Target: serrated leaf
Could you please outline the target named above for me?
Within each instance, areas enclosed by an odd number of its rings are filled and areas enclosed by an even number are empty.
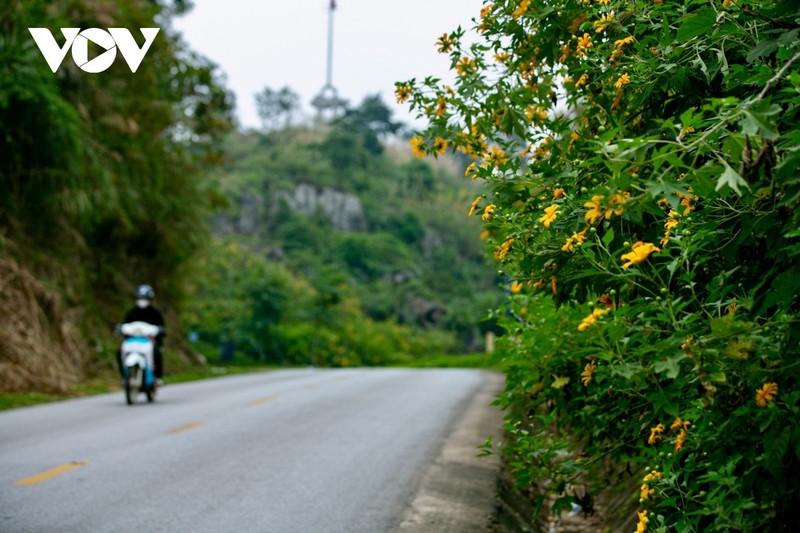
[[[687,357],[683,354],[679,354],[679,355],[667,358],[661,361],[654,363],[653,366],[654,370],[658,373],[666,373],[667,379],[676,379],[680,371],[679,364],[681,360]]]
[[[751,63],[760,57],[764,56],[768,56],[777,50],[778,46],[777,40],[766,40],[757,44],[755,48],[746,56],[746,62]]]
[[[727,163],[723,162],[725,169],[723,173],[719,178],[716,185],[715,190],[718,191],[727,185],[732,189],[740,196],[743,195],[739,186],[743,186],[749,190],[749,184],[735,171],[730,167]]]

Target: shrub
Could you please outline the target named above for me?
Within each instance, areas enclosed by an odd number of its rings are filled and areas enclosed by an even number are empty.
[[[451,88],[432,78],[397,83],[397,95],[430,120],[427,130],[411,140],[418,156],[456,150],[474,157],[467,174],[487,181],[493,193],[476,199],[472,209],[486,221],[492,253],[513,283],[509,308],[502,321],[509,332],[502,352],[513,361],[503,397],[510,437],[503,447],[521,484],[545,478],[563,496],[578,481],[599,486],[606,461],[636,469],[639,531],[786,531],[800,527],[793,505],[797,500],[800,469],[800,429],[798,425],[798,241],[800,135],[796,127],[800,100],[798,4],[769,1],[629,1],[499,1],[486,5],[476,23],[479,37],[472,46],[462,45],[463,30],[442,35],[436,46],[450,57],[457,79]]]

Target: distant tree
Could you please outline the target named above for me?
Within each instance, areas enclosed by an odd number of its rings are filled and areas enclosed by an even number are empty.
[[[343,120],[351,125],[358,130],[368,129],[378,134],[388,134],[397,132],[403,123],[392,121],[392,110],[383,102],[378,94],[365,97],[359,107],[346,110]]]
[[[276,91],[269,87],[265,87],[261,92],[257,93],[255,97],[257,106],[257,112],[262,122],[265,129],[275,129],[282,126],[287,127],[291,126],[292,117],[300,108],[300,96],[288,86],[286,86]]]
[[[383,152],[383,147],[380,141],[380,137],[397,132],[404,124],[392,120],[392,111],[382,100],[378,94],[365,97],[360,106],[353,109],[347,109],[344,115],[335,122],[338,126],[348,131],[359,133],[362,139],[362,145],[372,154],[379,155]]]

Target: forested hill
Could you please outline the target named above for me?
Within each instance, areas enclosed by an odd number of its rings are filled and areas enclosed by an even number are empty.
[[[117,340],[111,333],[131,303],[136,284],[151,283],[168,321],[167,372],[202,363],[196,355],[324,365],[379,364],[436,352],[479,349],[482,318],[499,297],[490,269],[481,258],[478,226],[465,213],[477,193],[458,167],[409,158],[407,144],[398,150],[383,146],[397,125],[381,114],[376,121],[367,111],[387,111],[373,99],[329,125],[244,134],[232,131],[232,100],[215,66],[190,50],[170,28],[170,19],[186,9],[188,2],[56,0],[13,1],[0,14],[0,306],[0,390],[64,390],[92,375],[114,376]],[[50,28],[60,46],[59,28],[131,28],[138,41],[137,28],[161,28],[135,74],[120,57],[103,73],[87,73],[77,66],[69,53],[54,74],[27,29]]]
[[[171,327],[178,332],[180,303],[188,297],[180,281],[191,266],[188,260],[207,243],[205,225],[210,206],[209,185],[202,171],[220,160],[220,138],[230,127],[231,98],[219,82],[216,67],[191,52],[169,29],[169,18],[186,7],[183,0],[156,2],[134,0],[99,2],[84,0],[13,0],[0,13],[0,218],[0,387],[6,390],[62,390],[89,373],[107,369],[116,341],[109,333],[132,301],[133,287],[145,280],[154,285]],[[54,74],[29,34],[30,27],[51,28],[60,47],[63,40],[58,27],[131,28],[139,41],[138,28],[162,28],[135,74],[119,56],[107,71],[93,75],[79,69],[69,53]],[[188,350],[174,337],[176,362],[187,363]]]
[[[230,207],[213,217],[214,244],[198,266],[202,274],[194,291],[198,304],[186,312],[187,325],[197,332],[213,358],[219,345],[264,361],[328,365],[383,364],[425,355],[482,349],[487,310],[496,306],[501,295],[481,248],[479,221],[467,217],[468,206],[479,192],[475,184],[463,177],[465,164],[453,158],[436,161],[412,158],[406,141],[384,141],[392,127],[389,110],[374,96],[340,118],[324,125],[231,135],[225,147],[229,158],[222,183]]]

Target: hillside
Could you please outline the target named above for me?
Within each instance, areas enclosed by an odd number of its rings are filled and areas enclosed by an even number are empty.
[[[114,325],[132,303],[133,288],[144,281],[154,285],[172,331],[180,332],[180,306],[186,295],[184,282],[193,255],[207,243],[206,220],[213,200],[205,172],[218,163],[220,137],[231,128],[232,99],[222,86],[215,66],[192,52],[169,27],[169,18],[186,7],[186,2],[94,2],[86,0],[12,1],[0,14],[0,158],[0,306],[0,390],[64,391],[91,375],[114,373]],[[60,28],[75,27],[163,27],[135,75],[121,59],[96,76],[82,71],[68,55],[54,74],[27,32],[30,27]],[[192,355],[181,335],[171,337],[173,369],[194,364]]]
[[[214,243],[199,266],[200,272],[194,291],[198,304],[186,313],[187,325],[213,347],[224,346],[263,361],[332,365],[379,364],[434,353],[481,350],[486,312],[497,304],[500,294],[482,252],[477,221],[468,218],[466,211],[477,191],[473,183],[456,174],[459,161],[435,162],[410,158],[408,147],[374,142],[375,131],[340,122],[325,126],[231,135],[226,144],[229,159],[220,183],[229,202],[226,210],[213,215]]]
[[[34,1],[13,3],[0,16],[0,131],[0,299],[0,391],[64,392],[91,378],[113,379],[116,372],[114,327],[132,303],[133,289],[140,283],[152,284],[168,323],[167,373],[195,367],[215,359],[329,365],[382,364],[433,353],[462,352],[481,348],[482,318],[499,297],[490,268],[482,260],[478,228],[465,212],[477,192],[454,161],[436,163],[408,158],[408,146],[385,145],[397,129],[380,102],[372,98],[331,125],[244,133],[233,131],[233,100],[223,85],[217,67],[188,48],[170,27],[169,19],[187,9],[188,2]],[[27,27],[161,27],[135,75],[121,59],[99,74],[87,74],[68,55],[54,74],[31,39]]]

